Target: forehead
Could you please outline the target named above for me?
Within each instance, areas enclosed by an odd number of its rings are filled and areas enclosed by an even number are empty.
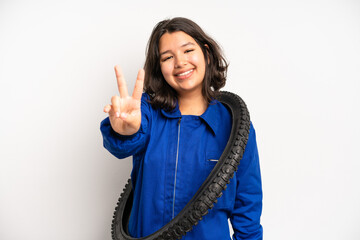
[[[161,52],[175,49],[180,48],[189,43],[192,45],[198,46],[198,45],[194,39],[189,35],[184,32],[180,31],[175,32],[163,34],[159,42],[159,51]]]

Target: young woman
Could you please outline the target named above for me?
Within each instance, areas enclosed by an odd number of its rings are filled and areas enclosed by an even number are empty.
[[[148,43],[145,70],[139,71],[132,96],[129,96],[125,81],[119,66],[115,66],[115,70],[120,96],[113,96],[109,105],[105,106],[104,111],[110,115],[101,124],[104,146],[108,151],[118,158],[133,156],[133,169],[131,175],[134,192],[133,206],[129,224],[129,235],[138,238],[152,234],[174,218],[190,200],[209,174],[224,150],[231,132],[232,118],[230,112],[224,105],[216,100],[220,89],[225,85],[227,64],[217,43],[207,35],[203,31],[197,24],[187,18],[174,18],[162,21],[155,26]],[[210,240],[231,239],[228,224],[229,218],[234,231],[233,239],[262,239],[262,228],[260,221],[262,206],[262,193],[259,161],[254,127],[251,123],[249,137],[244,154],[238,169],[225,191],[213,208],[183,239]]]

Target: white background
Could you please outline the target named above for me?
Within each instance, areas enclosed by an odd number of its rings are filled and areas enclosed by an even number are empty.
[[[0,239],[7,240],[33,239],[38,240],[97,240],[110,239],[110,226],[116,201],[131,171],[131,159],[118,160],[104,149],[99,128],[101,120],[107,116],[101,111],[117,91],[113,65],[121,64],[131,90],[138,70],[144,63],[147,40],[155,24],[168,17],[181,16],[191,18],[220,43],[230,64],[226,89],[238,94],[247,102],[257,134],[263,183],[264,203],[262,222],[264,229],[264,239],[271,240],[307,239],[350,240],[360,239],[360,155],[359,151],[360,117],[360,2],[355,0],[267,1],[143,1],[48,1],[0,0],[0,7],[0,145]]]

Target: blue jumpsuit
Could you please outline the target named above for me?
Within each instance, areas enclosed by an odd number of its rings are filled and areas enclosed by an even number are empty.
[[[104,147],[117,158],[125,158],[133,155],[133,169],[131,175],[134,191],[134,200],[129,225],[130,235],[137,238],[149,235],[162,227],[178,214],[193,196],[209,174],[224,150],[230,134],[232,121],[230,112],[224,105],[214,99],[210,104],[207,109],[201,116],[187,115],[181,115],[178,106],[172,111],[168,112],[161,109],[154,109],[148,102],[149,97],[145,92],[142,97],[141,106],[142,121],[139,131],[132,136],[123,136],[115,132],[111,127],[109,118],[104,119],[101,123]],[[259,159],[256,141],[255,131],[251,122],[248,143],[238,169],[224,193],[215,205],[197,226],[182,239],[187,240],[220,240],[231,239],[229,231],[228,220],[229,218],[234,230],[233,239],[262,240],[262,227],[260,223],[260,217],[262,209],[262,192]]]

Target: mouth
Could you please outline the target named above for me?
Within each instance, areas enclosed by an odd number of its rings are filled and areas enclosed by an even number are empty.
[[[188,70],[188,71],[177,74],[175,74],[175,76],[181,79],[185,79],[191,76],[194,70],[195,69],[192,69]]]

